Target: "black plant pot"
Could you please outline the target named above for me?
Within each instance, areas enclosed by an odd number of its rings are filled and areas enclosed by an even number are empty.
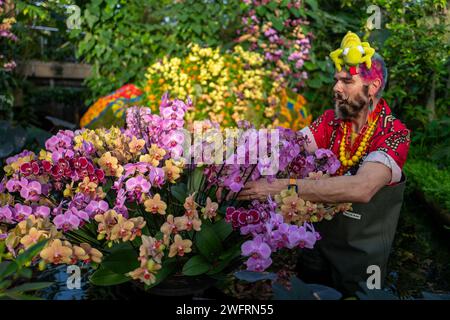
[[[191,276],[177,275],[177,274],[169,277],[156,286],[151,288],[147,290],[147,292],[154,295],[163,296],[176,296],[180,297],[185,296],[201,296],[208,289],[212,287],[216,284],[217,280],[212,278],[205,275],[195,276]]]

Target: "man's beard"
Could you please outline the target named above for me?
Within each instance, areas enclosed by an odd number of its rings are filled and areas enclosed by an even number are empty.
[[[364,108],[369,106],[370,98],[368,92],[368,86],[364,85],[362,92],[357,94],[355,98],[345,97],[339,93],[335,93],[334,97],[335,103],[335,112],[338,117],[343,120],[348,120],[355,119]]]

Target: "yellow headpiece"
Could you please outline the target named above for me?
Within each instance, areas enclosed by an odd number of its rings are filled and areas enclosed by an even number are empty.
[[[360,64],[365,62],[368,69],[372,68],[371,67],[371,59],[375,52],[368,42],[361,42],[360,38],[354,33],[348,31],[342,40],[340,48],[330,53],[330,57],[333,61],[337,70],[337,71],[341,71],[344,64],[350,67],[354,67]]]

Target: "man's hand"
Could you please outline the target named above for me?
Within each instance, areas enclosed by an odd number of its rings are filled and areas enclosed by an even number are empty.
[[[269,195],[273,198],[275,195],[279,194],[282,190],[287,189],[288,185],[288,179],[276,179],[272,182],[267,181],[267,179],[263,178],[256,181],[251,181],[247,182],[243,189],[239,194],[236,200],[256,200],[265,201]]]

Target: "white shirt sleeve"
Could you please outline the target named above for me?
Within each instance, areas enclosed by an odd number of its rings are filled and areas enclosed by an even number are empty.
[[[391,171],[392,174],[390,184],[399,182],[401,180],[402,172],[400,168],[393,158],[383,151],[372,151],[374,152],[370,152],[364,160],[364,162],[375,162],[383,164],[388,167]]]

